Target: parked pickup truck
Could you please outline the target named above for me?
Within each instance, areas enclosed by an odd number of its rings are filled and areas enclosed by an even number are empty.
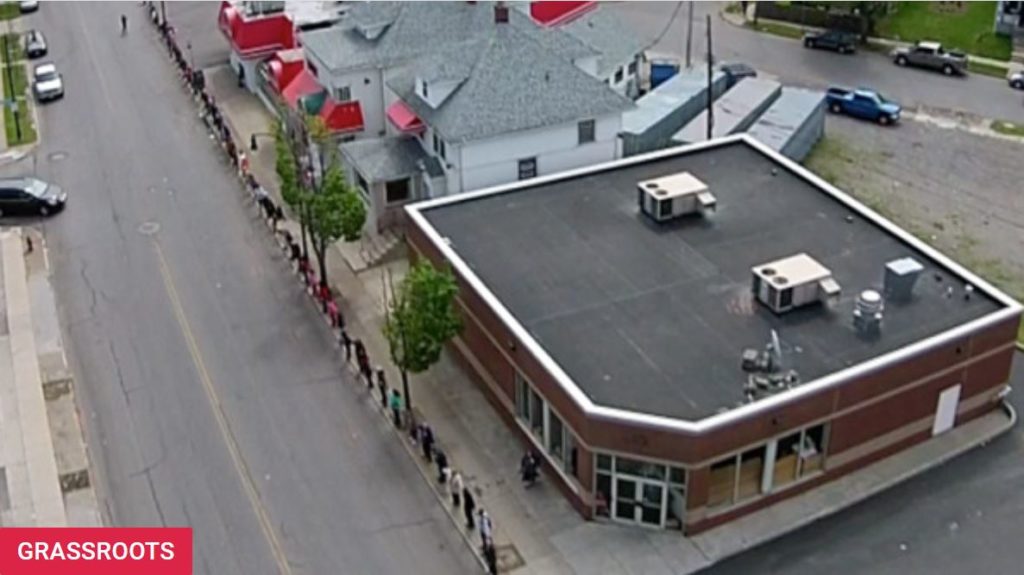
[[[838,87],[830,87],[826,92],[827,105],[831,111],[878,122],[884,125],[895,124],[900,119],[901,108],[899,104],[887,100],[875,91],[864,89],[850,90]]]
[[[947,51],[937,42],[928,42],[922,41],[909,48],[901,47],[894,50],[891,54],[896,64],[900,66],[913,66],[937,70],[948,76],[955,74],[964,74],[967,69],[968,60],[966,55],[959,52]]]

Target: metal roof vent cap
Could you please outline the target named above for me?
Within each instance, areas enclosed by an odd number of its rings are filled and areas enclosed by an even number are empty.
[[[853,320],[854,326],[861,335],[873,335],[880,332],[884,311],[884,302],[880,293],[875,290],[869,289],[861,292],[856,299],[853,314]]]

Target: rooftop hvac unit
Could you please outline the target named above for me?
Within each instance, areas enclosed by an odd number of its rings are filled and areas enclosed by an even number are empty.
[[[795,308],[817,302],[832,303],[839,299],[841,289],[829,270],[805,253],[796,255],[752,268],[753,281],[752,290],[758,300],[776,313],[783,313]]]
[[[886,300],[901,302],[907,302],[912,299],[914,286],[918,278],[924,269],[923,265],[910,256],[888,262],[885,267],[884,284],[884,292]]]
[[[716,199],[705,184],[688,172],[681,173],[644,181],[638,182],[638,201],[641,211],[657,222],[664,222],[687,215],[716,209]]]
[[[869,335],[879,332],[883,318],[884,302],[880,293],[874,290],[865,290],[860,293],[855,303],[855,308],[853,312],[853,319],[854,325],[858,332]]]

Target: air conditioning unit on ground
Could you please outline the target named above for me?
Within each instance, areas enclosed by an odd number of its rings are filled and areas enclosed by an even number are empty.
[[[839,298],[841,289],[829,270],[804,252],[790,257],[753,267],[752,271],[753,277],[752,290],[758,300],[776,313],[783,313],[801,306],[818,302],[832,303]]]
[[[644,181],[638,183],[638,201],[641,211],[658,222],[665,222],[686,215],[714,210],[716,206],[716,199],[705,184],[688,172],[681,173]]]

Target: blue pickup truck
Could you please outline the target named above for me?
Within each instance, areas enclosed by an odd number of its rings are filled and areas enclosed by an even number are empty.
[[[837,87],[830,87],[826,92],[827,105],[831,111],[878,122],[884,125],[894,124],[899,120],[901,112],[901,106],[897,103],[887,100],[875,91],[864,89],[850,90]]]

